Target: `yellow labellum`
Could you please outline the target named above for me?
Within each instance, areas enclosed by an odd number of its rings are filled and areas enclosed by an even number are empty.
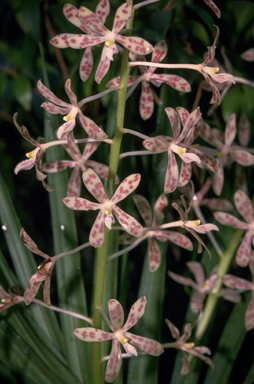
[[[64,122],[65,121],[68,121],[72,119],[72,118],[71,114],[69,114],[63,117]]]
[[[7,304],[11,302],[11,299],[5,298],[6,299],[2,299],[1,302],[5,304]]]
[[[114,43],[115,42],[111,40],[107,40],[109,41],[106,41],[105,46],[108,47],[112,46]]]
[[[112,212],[112,211],[108,209],[107,208],[104,212],[104,216],[106,216],[113,213]]]
[[[191,349],[193,348],[195,344],[193,343],[185,343],[185,347]]]

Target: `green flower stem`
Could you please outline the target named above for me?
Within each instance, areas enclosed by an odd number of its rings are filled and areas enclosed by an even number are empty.
[[[202,338],[210,322],[213,318],[213,314],[215,313],[215,309],[219,298],[219,292],[222,285],[222,278],[227,271],[231,263],[232,259],[239,244],[242,238],[243,230],[236,230],[232,239],[219,264],[217,274],[218,276],[215,287],[209,295],[204,309],[203,315],[199,324],[196,331],[195,338],[195,342],[197,345]]]
[[[129,73],[129,69],[128,65],[129,61],[129,51],[124,48],[122,58],[120,84],[120,89],[118,92],[118,104],[116,114],[116,126],[115,133],[111,147],[108,180],[106,188],[106,193],[109,197],[111,184],[114,185],[114,182],[117,172],[119,161],[120,148],[123,134],[122,134],[121,130],[124,124],[126,98],[127,84]],[[95,308],[102,307],[107,257],[110,232],[106,227],[105,229],[105,235],[103,244],[97,251],[96,279],[95,284],[94,305],[93,326],[96,328],[101,328],[101,323],[102,317],[100,312]],[[93,383],[98,384],[103,383],[101,360],[101,343],[93,343],[92,350],[92,361]],[[126,25],[126,28],[131,31],[133,22],[133,16],[134,12],[132,12],[132,16]],[[132,7],[132,0],[130,2]]]

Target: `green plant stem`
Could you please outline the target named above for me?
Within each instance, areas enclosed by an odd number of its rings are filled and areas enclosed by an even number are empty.
[[[215,287],[209,295],[205,306],[201,320],[196,330],[195,339],[195,343],[199,343],[203,336],[210,322],[213,318],[213,314],[215,313],[215,309],[219,298],[219,292],[222,285],[222,278],[227,271],[231,263],[232,259],[239,244],[242,238],[243,230],[236,230],[236,231],[231,241],[220,262],[217,273],[218,276]]]
[[[106,189],[106,194],[110,197],[110,193],[114,192],[110,190],[111,185],[113,186],[118,167],[119,161],[120,148],[123,134],[120,130],[123,128],[124,122],[126,98],[127,84],[129,73],[129,69],[128,65],[129,59],[129,51],[124,47],[122,59],[120,81],[120,89],[118,92],[118,104],[116,114],[116,124],[115,133],[111,147],[108,179]],[[96,328],[101,328],[101,323],[102,317],[100,312],[95,309],[98,307],[102,307],[106,268],[110,232],[105,226],[105,235],[103,244],[97,251],[96,279],[95,284],[94,305],[93,326]],[[101,360],[101,343],[93,343],[92,350],[92,364],[93,384],[99,384],[103,382]],[[132,16],[126,25],[126,29],[132,30],[133,18],[133,11]],[[131,7],[132,5],[132,0],[131,1]]]

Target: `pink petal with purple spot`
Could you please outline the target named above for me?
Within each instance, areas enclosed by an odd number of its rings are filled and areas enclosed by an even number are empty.
[[[181,129],[180,121],[178,113],[172,108],[168,107],[169,108],[165,108],[165,111],[170,121],[173,133],[173,138],[175,139],[179,136]]]
[[[59,127],[57,131],[57,135],[58,139],[62,139],[62,137],[64,134],[69,132],[73,130],[76,124],[76,122],[75,118],[72,118],[72,119],[63,124]]]
[[[254,164],[254,156],[248,152],[247,151],[234,149],[232,147],[232,150],[230,152],[231,156],[234,158],[236,162],[244,166],[249,166]]]
[[[112,48],[108,47],[104,44],[104,45],[101,56],[100,61],[97,68],[95,76],[95,80],[97,84],[100,84],[102,80],[107,73],[109,69],[110,65],[110,60],[108,56],[107,51],[111,49]]]
[[[138,221],[131,216],[126,213],[118,207],[115,204],[112,208],[112,210],[117,218],[120,224],[126,232],[136,237],[140,237],[144,236],[146,232],[145,230]]]
[[[41,104],[41,107],[45,109],[45,110],[51,114],[58,114],[65,115],[69,113],[71,109],[71,106],[67,108],[68,107],[60,107],[50,102],[45,102]]]
[[[72,105],[73,106],[77,107],[77,98],[76,96],[71,89],[71,79],[67,79],[67,81],[65,83],[65,90]]]
[[[211,0],[204,0],[205,4],[212,9],[212,10],[216,15],[219,19],[221,15],[221,13],[219,9],[215,3]]]
[[[124,3],[118,8],[115,14],[115,16],[112,31],[115,35],[116,34],[122,30],[127,22],[131,17],[132,9],[131,5],[128,3]]]
[[[254,220],[252,204],[250,199],[249,198],[243,191],[239,190],[235,192],[234,198],[235,206],[243,218],[249,223],[253,222]]]
[[[186,185],[189,181],[191,177],[192,173],[192,170],[191,163],[186,163],[183,161],[181,165],[180,175],[179,176],[178,187],[182,187]]]
[[[127,331],[136,324],[141,317],[142,317],[145,312],[147,301],[145,296],[143,296],[137,300],[132,306],[128,316],[127,320],[124,325],[122,329],[122,331],[123,333]]]
[[[78,197],[80,194],[81,188],[80,175],[80,171],[79,167],[75,167],[68,182],[67,189],[67,196],[70,197]]]
[[[147,41],[139,37],[130,36],[126,36],[116,35],[115,40],[129,50],[137,54],[141,54],[144,55],[148,54],[153,51],[153,46]]]
[[[110,10],[110,5],[108,0],[100,0],[96,8],[96,9],[95,13],[102,23],[104,24],[106,19],[109,14]]]
[[[68,21],[79,28],[84,32],[88,34],[91,32],[91,29],[85,26],[80,20],[78,16],[78,9],[74,6],[72,4],[66,3],[68,4],[64,4],[63,8],[63,12]]]
[[[143,120],[146,120],[151,117],[152,114],[154,109],[154,104],[153,95],[148,82],[147,81],[143,81],[142,84],[142,90],[140,100],[140,104],[139,108],[140,114]]]
[[[254,61],[254,48],[250,48],[241,55],[241,58],[245,60],[245,61],[249,61],[250,62]]]
[[[133,174],[124,179],[115,192],[111,200],[112,204],[116,204],[125,198],[132,192],[136,189],[139,184],[141,178],[140,174]]]
[[[145,226],[149,227],[152,223],[152,214],[149,202],[148,203],[147,199],[140,195],[135,195],[134,194],[133,199],[138,210],[145,223]]]
[[[173,338],[177,340],[180,338],[180,333],[178,329],[172,322],[167,319],[165,319],[165,321],[168,327]]]
[[[161,139],[157,137],[153,137],[143,141],[143,145],[148,151],[153,152],[160,153],[168,151],[169,145],[167,142],[161,140]]]
[[[252,283],[244,279],[228,274],[229,275],[224,275],[222,278],[223,284],[230,288],[237,289],[243,291],[248,290],[252,290]]]
[[[104,237],[104,222],[105,218],[104,213],[103,211],[100,211],[94,223],[90,232],[89,239],[90,245],[96,248],[100,248],[103,243]]]
[[[236,262],[239,266],[244,267],[248,265],[251,253],[251,242],[253,235],[253,229],[249,229],[246,233],[243,239],[241,244],[238,249],[236,255]]]
[[[69,108],[70,106],[71,105],[61,100],[55,96],[53,92],[52,92],[46,87],[42,84],[41,80],[40,79],[37,83],[37,87],[39,91],[42,95],[53,103],[63,107],[65,107]]]
[[[174,155],[172,151],[168,151],[168,163],[165,177],[164,188],[164,192],[165,194],[173,192],[177,187],[178,184],[179,174],[178,166]]]
[[[161,194],[156,201],[154,206],[153,209],[153,219],[152,226],[157,226],[160,224],[164,217],[164,215],[162,212],[164,208],[168,205],[168,201],[165,195],[163,194]]]
[[[32,252],[45,258],[46,260],[49,256],[48,255],[41,251],[35,243],[31,238],[26,232],[23,227],[20,232],[20,237],[26,247]]]
[[[91,11],[87,8],[83,6],[80,6],[78,14],[79,18],[83,24],[87,26],[92,30],[95,32],[96,32],[101,35],[106,35],[109,31],[102,23],[98,17],[97,15],[96,15]]]
[[[39,143],[33,139],[31,137],[26,127],[22,125],[23,126],[19,126],[17,122],[17,119],[18,113],[15,113],[13,117],[13,121],[16,127],[19,131],[23,138],[24,138],[29,142],[36,147],[40,146],[39,145]]]
[[[78,338],[84,341],[89,342],[99,342],[107,340],[111,340],[114,338],[114,334],[110,333],[91,327],[88,327],[84,328],[78,328],[73,331],[74,335]]]
[[[68,48],[69,46],[67,42],[67,39],[74,35],[72,34],[74,33],[63,33],[55,36],[50,40],[50,44],[57,48],[63,49],[64,48]]]
[[[161,254],[160,249],[157,243],[154,239],[150,238],[148,240],[148,252],[149,268],[150,272],[154,272],[159,268],[161,260]]]
[[[232,114],[228,120],[226,125],[225,136],[225,145],[230,147],[235,137],[236,133],[236,118],[235,114]]]
[[[215,219],[221,223],[221,224],[233,227],[233,228],[248,229],[249,227],[249,225],[248,224],[241,221],[230,214],[229,213],[219,212],[215,212],[214,215]]]
[[[79,119],[82,126],[89,136],[92,138],[100,140],[103,140],[108,137],[106,133],[99,127],[90,119],[87,117],[83,115],[81,111],[79,111]]]
[[[62,198],[63,203],[69,208],[73,210],[81,210],[85,211],[92,210],[97,210],[102,208],[101,204],[97,203],[94,203],[88,200],[78,197],[67,197],[63,199]]]
[[[93,57],[92,53],[93,47],[88,47],[86,48],[81,60],[79,70],[80,77],[82,81],[86,81],[90,75],[93,67]]]
[[[112,347],[109,359],[107,365],[105,373],[105,380],[108,384],[109,383],[113,382],[116,378],[120,370],[122,361],[122,357],[120,347],[118,340],[114,338],[112,341]]]
[[[104,43],[106,40],[107,39],[103,36],[92,36],[81,34],[74,34],[66,40],[69,47],[70,47],[74,49],[83,49],[88,47],[92,47],[101,43]]]
[[[104,188],[100,179],[96,173],[91,169],[88,169],[84,171],[82,175],[83,181],[86,187],[91,194],[102,204],[109,201],[109,200],[104,190]]]
[[[190,286],[195,289],[198,290],[199,290],[199,288],[197,284],[192,280],[189,278],[184,277],[180,275],[174,273],[170,271],[168,271],[168,275],[175,281],[183,285]]]
[[[117,331],[118,331],[122,328],[124,320],[124,314],[123,309],[121,305],[117,300],[113,299],[112,299],[108,301],[108,308],[110,320],[113,327],[114,332]]]
[[[142,351],[147,354],[154,356],[158,356],[162,354],[164,350],[163,349],[162,345],[158,342],[149,338],[141,337],[143,336],[138,336],[128,332],[124,333],[129,339],[130,337],[130,343],[134,345],[140,349]]]

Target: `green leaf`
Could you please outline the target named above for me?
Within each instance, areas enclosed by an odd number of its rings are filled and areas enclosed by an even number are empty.
[[[8,247],[10,255],[21,289],[25,289],[31,277],[37,269],[36,263],[32,254],[24,245],[19,236],[22,226],[16,212],[11,200],[6,185],[0,173],[0,204],[1,208],[0,213],[0,217],[1,225],[5,226],[4,234]],[[58,324],[56,319],[55,314],[42,307],[33,306],[32,309],[34,318],[37,324],[42,328],[54,345],[61,349],[62,345],[62,340]]]
[[[156,12],[152,14],[152,18],[154,27],[155,28],[156,40],[159,41],[165,38],[167,31],[170,25],[172,16],[172,12],[169,10],[170,11],[166,11]]]
[[[214,371],[209,370],[207,374],[205,379],[204,384],[225,383],[230,382],[229,378],[237,357],[245,336],[247,332],[246,332],[244,324],[244,315],[247,308],[248,302],[243,302],[236,305],[230,315],[225,325],[216,350],[212,357],[215,367]]]
[[[25,76],[21,75],[11,80],[11,86],[13,93],[14,96],[26,111],[30,111],[31,109],[32,95],[32,89],[30,81],[25,77]]]

